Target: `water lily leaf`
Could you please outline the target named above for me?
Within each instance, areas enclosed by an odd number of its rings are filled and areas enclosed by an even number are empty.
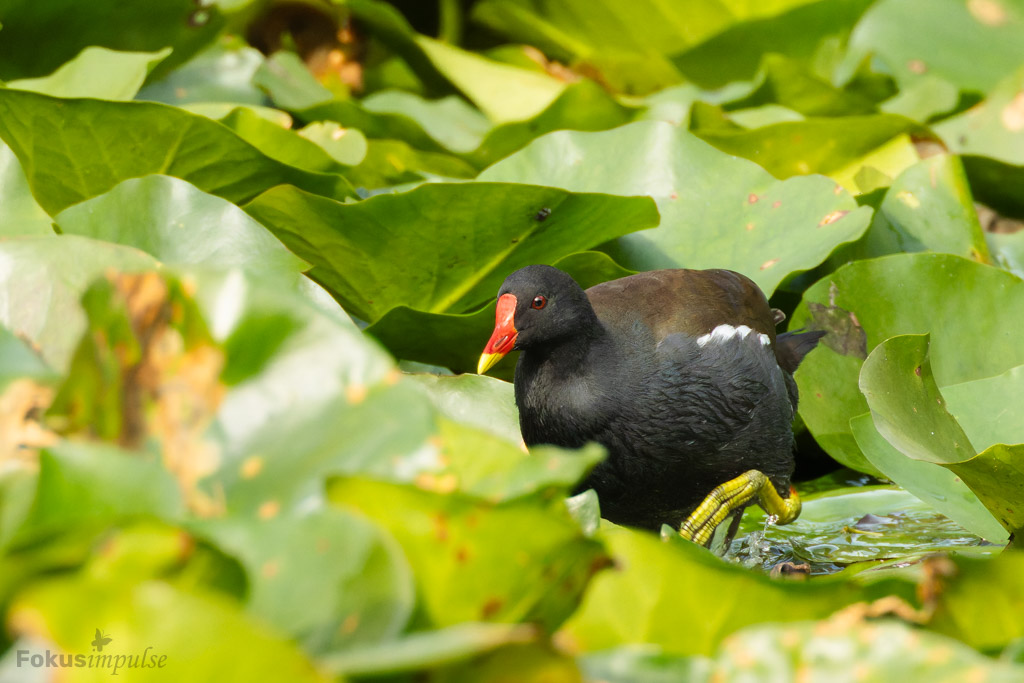
[[[433,404],[444,416],[456,422],[487,431],[519,447],[522,441],[512,384],[492,377],[473,374],[446,376],[427,374],[408,375],[407,380],[422,388]]]
[[[65,209],[54,219],[62,233],[79,235],[135,247],[169,264],[205,264],[227,267],[241,266],[268,274],[295,275],[309,266],[287,250],[271,233],[231,202],[203,192],[187,182],[173,177],[154,175],[125,180],[108,192]]]
[[[395,542],[366,521],[339,510],[326,508],[304,514],[286,513],[267,520],[232,516],[189,523],[188,530],[215,544],[218,549],[239,559],[249,578],[247,610],[302,642],[308,651],[321,652],[355,648],[394,638],[403,630],[411,614],[415,598],[409,566]]]
[[[52,215],[70,205],[105,192],[123,180],[150,174],[172,175],[188,181],[207,192],[235,202],[245,201],[271,186],[288,183],[339,199],[355,195],[341,176],[306,172],[270,159],[214,121],[163,104],[143,102],[112,102],[84,99],[64,100],[22,91],[0,89],[0,134],[20,160],[37,201]],[[107,144],[108,139],[124,139],[124,135],[135,136],[115,146]]]
[[[53,235],[52,219],[39,205],[33,197],[24,173],[17,158],[8,146],[0,141],[0,236],[23,235]]]
[[[722,151],[755,161],[774,176],[782,178],[813,173],[826,174],[839,180],[846,176],[851,176],[864,165],[878,166],[877,162],[870,161],[870,155],[889,142],[910,131],[916,124],[904,117],[886,114],[809,119],[802,121],[783,122],[749,130],[695,129],[695,134]],[[904,156],[902,164],[894,168],[880,169],[894,175],[917,160],[916,155]]]
[[[990,659],[960,641],[923,630],[894,619],[876,622],[861,620],[850,623],[838,616],[830,620],[784,625],[761,625],[745,628],[726,639],[716,654],[711,670],[711,677],[727,680],[748,676],[763,678],[779,676],[781,680],[791,680],[795,677],[808,676],[810,680],[836,680],[854,671],[868,679],[902,680],[959,679],[972,676],[984,676],[985,680],[1009,683],[1024,674],[1024,667]]]
[[[548,107],[565,88],[565,84],[548,75],[490,60],[475,54],[424,36],[416,36],[415,41],[430,61],[478,107],[492,121],[497,124],[532,118]]]
[[[218,120],[265,155],[282,163],[314,173],[341,173],[345,167],[313,140],[301,135],[295,131],[272,122],[244,107],[237,107]]]
[[[769,16],[755,15],[750,20],[738,23],[672,58],[673,64],[690,81],[704,88],[713,89],[734,81],[750,80],[755,76],[764,55],[774,52],[812,65],[824,76],[830,76],[830,63],[835,61],[838,50],[836,45],[845,43],[853,27],[870,4],[870,0],[819,0],[815,2],[786,3],[785,11]]]
[[[870,463],[887,477],[936,510],[978,536],[997,545],[1007,541],[1007,533],[969,487],[954,472],[935,463],[909,458],[891,444],[878,431],[869,412],[850,420],[850,426],[857,445]],[[927,531],[928,538],[935,538],[936,534],[934,529]]]
[[[79,303],[80,297],[90,283],[107,269],[134,270],[154,268],[157,264],[152,257],[134,248],[102,242],[82,237],[50,235],[46,237],[10,238],[0,243],[0,324],[35,344],[46,363],[62,374],[66,371],[74,349],[87,324]]]
[[[1024,89],[1024,68],[1020,68],[999,82],[984,101],[969,110],[936,125],[935,130],[952,152],[982,156],[1017,165],[1024,164],[1024,98],[1020,94]],[[1024,49],[1019,61],[1024,60]]]
[[[647,194],[656,200],[661,217],[660,227],[621,238],[608,252],[628,269],[643,270],[668,267],[727,268],[746,274],[770,294],[787,275],[815,267],[838,245],[857,238],[869,222],[869,210],[857,208],[855,202],[831,181],[818,176],[779,181],[753,163],[721,153],[685,131],[663,122],[644,121],[597,133],[557,132],[538,139],[526,148],[483,171],[478,180],[539,183],[579,192],[603,192],[625,195]]]
[[[379,643],[375,646],[358,648],[348,652],[329,655],[320,659],[321,664],[330,671],[346,675],[357,676],[385,675],[436,667],[462,661],[508,644],[528,642],[537,637],[536,630],[527,624],[505,624],[481,622],[464,622],[447,627],[406,634],[401,638]]]
[[[1010,533],[1019,533],[1024,527],[1024,510],[1018,512],[1020,496],[1024,494],[1024,471],[1019,464],[1024,453],[1024,446],[994,445],[979,455],[954,417],[948,412],[931,370],[929,359],[929,337],[925,335],[900,335],[883,342],[865,361],[860,377],[860,386],[867,400],[875,426],[884,438],[907,457],[948,467],[963,480]]]
[[[16,634],[44,639],[50,648],[65,653],[81,653],[82,657],[99,654],[89,645],[97,628],[108,638],[103,654],[123,657],[118,673],[140,681],[160,681],[172,671],[191,680],[254,680],[263,677],[307,683],[326,681],[299,647],[267,625],[245,615],[235,603],[209,591],[189,591],[162,581],[126,581],[97,572],[95,576],[85,572],[36,583],[21,593],[10,608],[10,619]],[[146,657],[147,668],[125,669],[127,657]]]
[[[925,123],[935,117],[951,111],[958,105],[959,93],[956,86],[943,78],[932,74],[925,74],[904,87],[894,96],[881,103],[878,108],[885,113],[901,115],[921,123]]]
[[[982,262],[992,261],[973,202],[965,173],[957,156],[940,154],[925,159],[902,172],[891,184],[873,217],[871,226],[862,239],[839,249],[830,261],[838,263],[901,252],[934,251],[954,254]]]
[[[410,118],[428,135],[446,149],[459,153],[471,152],[478,147],[493,124],[478,110],[459,97],[453,95],[433,100],[429,100],[414,94],[398,90],[389,90],[371,94],[360,102],[361,107],[371,114],[385,114]]]
[[[733,117],[736,121],[735,110],[776,103],[806,116],[836,116],[869,114],[875,112],[875,104],[859,93],[841,90],[812,72],[805,63],[772,52],[763,58],[759,75],[760,84],[748,96],[730,103],[728,108],[734,112]],[[739,122],[746,127],[759,127]]]
[[[675,539],[665,542],[650,534],[619,528],[601,534],[615,561],[615,569],[601,573],[594,580],[580,608],[555,636],[563,647],[574,653],[588,653],[626,645],[654,644],[669,654],[710,654],[722,639],[742,626],[767,621],[790,621],[824,616],[860,598],[853,584],[821,583],[779,583],[735,565],[726,564],[695,544]],[[700,619],[680,616],[702,614]],[[691,587],[702,586],[698,592]]]
[[[162,0],[142,6],[123,6],[115,0],[81,3],[71,0],[36,3],[19,0],[7,0],[1,11],[5,38],[0,49],[0,80],[44,76],[72,59],[88,46],[98,46],[120,51],[151,52],[170,46],[174,50],[159,68],[161,72],[183,62],[215,39],[224,26],[224,19],[216,7],[197,8],[191,0]]]
[[[903,90],[928,76],[937,76],[953,84],[960,90],[987,92],[1003,77],[1024,62],[1024,46],[1018,38],[1024,28],[1024,18],[1015,2],[979,0],[964,3],[957,0],[885,0],[873,4],[854,30],[840,76],[853,70],[868,55],[882,61]],[[964,59],[963,55],[984,55],[984,59]],[[905,30],[909,24],[919,28],[911,35]],[[938,35],[945,36],[941,41],[935,40]],[[955,25],[956,31],[948,32]]]
[[[183,65],[172,71],[159,80],[148,84],[140,90],[137,99],[160,102],[179,106],[191,103],[211,103],[261,105],[266,104],[266,95],[253,82],[255,75],[266,59],[257,49],[239,44],[215,44],[206,49]]]
[[[976,449],[983,449],[999,443],[1006,444],[1024,441],[1024,366],[1018,366],[998,375],[959,384],[948,385],[942,388],[942,395],[946,402],[947,408],[967,434]]]
[[[1016,330],[1011,321],[1024,314],[1024,283],[1012,274],[953,255],[920,253],[895,255],[848,264],[811,286],[793,315],[791,325],[830,331],[816,350],[807,357],[797,372],[801,390],[800,414],[811,433],[833,458],[855,469],[871,472],[875,470],[862,456],[850,433],[849,420],[869,410],[856,384],[863,358],[882,341],[895,335],[931,333],[935,377],[939,387],[990,376],[1024,363],[1024,349],[1016,341]],[[963,326],[968,310],[970,320],[977,321],[978,328]],[[971,342],[976,328],[985,342]]]
[[[247,212],[268,227],[298,255],[314,264],[313,278],[331,290],[348,312],[374,322],[395,306],[404,305],[432,313],[464,313],[492,298],[505,277],[517,268],[534,263],[551,263],[560,257],[658,222],[654,203],[647,198],[573,194],[558,189],[498,183],[428,184],[403,193],[379,195],[355,204],[344,204],[286,187],[272,189],[245,207]],[[594,226],[586,232],[574,229],[581,224]],[[389,259],[373,258],[386,249]]]
[[[986,232],[985,236],[990,252],[994,258],[994,262],[1018,276],[1024,279],[1024,231],[1018,231],[1014,233],[998,233]]]
[[[186,513],[181,492],[174,478],[157,459],[106,445],[62,441],[41,451],[39,475],[32,506],[19,532],[22,540],[37,538],[41,535],[74,529],[85,532],[117,522],[139,518],[179,519]]]
[[[65,98],[84,97],[111,100],[132,100],[153,68],[172,52],[169,47],[155,52],[119,52],[100,47],[86,47],[81,53],[48,76],[42,77],[9,81],[6,86],[13,89],[24,90]]]
[[[553,629],[571,612],[593,573],[604,564],[601,545],[584,537],[559,499],[543,505],[536,498],[521,498],[495,505],[460,495],[431,493],[410,487],[353,478],[339,478],[329,484],[329,498],[334,503],[368,517],[392,533],[403,548],[413,569],[422,602],[423,617],[436,626],[449,626],[466,621],[537,621]]]

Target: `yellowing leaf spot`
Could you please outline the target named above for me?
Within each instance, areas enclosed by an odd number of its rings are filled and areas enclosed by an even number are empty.
[[[920,201],[914,194],[907,190],[902,190],[896,194],[896,199],[897,199],[909,207],[915,209],[920,207]]]
[[[353,383],[346,387],[345,392],[346,399],[353,404],[361,403],[366,397],[368,392],[365,385],[358,383]]]
[[[837,221],[848,213],[848,211],[842,210],[837,210],[825,216],[821,221],[818,226],[819,227],[825,226],[833,223]]]
[[[275,500],[269,500],[260,505],[258,512],[259,519],[268,520],[276,516],[280,510],[280,503]]]
[[[745,224],[745,228],[748,232],[753,230],[755,226],[753,222],[752,222]]]
[[[757,195],[753,193],[751,193],[748,197],[748,202],[751,204],[756,203],[759,199]]]
[[[772,204],[772,208],[779,208],[781,205],[781,200],[777,200]]]
[[[841,185],[837,184],[834,188],[833,191],[836,196],[840,195],[843,193],[843,189]]]
[[[913,59],[907,62],[907,67],[912,73],[919,74],[923,74],[927,72],[927,66],[922,60],[918,59]]]
[[[670,195],[670,199],[675,200],[679,199],[678,198],[678,192],[673,191]]]
[[[343,622],[340,629],[342,634],[347,635],[351,634],[357,629],[360,622],[360,618],[358,614],[354,613],[348,616]]]
[[[1007,19],[1007,15],[1003,6],[995,0],[968,0],[967,7],[972,16],[978,21],[983,24],[994,27],[999,26],[1005,23]]]
[[[387,374],[384,379],[384,382],[388,385],[393,385],[397,383],[401,378],[402,372],[396,368],[392,368]]]
[[[1024,129],[1024,91],[1016,94],[1012,101],[1002,109],[1000,118],[1003,125],[1009,132],[1017,132]]]
[[[796,168],[798,172],[802,174],[806,174],[810,172],[810,165],[805,160],[801,160],[796,163]]]
[[[280,568],[280,563],[276,560],[270,560],[262,565],[260,572],[263,578],[270,579],[278,575]]]
[[[263,468],[263,458],[259,456],[253,456],[246,459],[241,466],[240,474],[243,479],[251,479],[257,476]]]
[[[780,259],[776,258],[775,259],[771,259],[765,262],[760,266],[760,270],[765,270],[777,264]]]

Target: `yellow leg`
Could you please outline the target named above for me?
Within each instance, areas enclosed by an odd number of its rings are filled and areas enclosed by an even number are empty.
[[[792,522],[799,516],[801,504],[795,490],[791,488],[787,499],[780,496],[771,482],[764,474],[757,470],[749,470],[741,475],[716,487],[681,525],[679,532],[682,537],[704,546],[710,541],[715,530],[732,512],[743,507],[756,497],[759,504],[768,514],[774,516],[777,524],[786,524]]]

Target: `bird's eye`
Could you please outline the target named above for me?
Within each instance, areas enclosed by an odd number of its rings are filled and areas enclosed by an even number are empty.
[[[547,300],[544,296],[538,295],[533,299],[532,304],[532,308],[537,309],[542,309],[547,304]]]

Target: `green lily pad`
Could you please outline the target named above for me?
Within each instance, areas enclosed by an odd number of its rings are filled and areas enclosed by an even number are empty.
[[[933,251],[955,254],[981,262],[991,262],[991,258],[973,202],[965,173],[958,157],[950,155],[935,155],[919,162],[902,172],[892,183],[875,213],[870,228],[861,240],[838,250],[830,261],[837,263],[901,252]]]
[[[81,53],[48,76],[10,81],[5,85],[10,88],[35,92],[64,98],[87,97],[110,100],[132,100],[153,68],[172,52],[169,48],[153,52],[119,52],[100,47],[86,47]]]
[[[372,323],[396,306],[404,305],[432,313],[463,313],[491,299],[506,276],[517,268],[534,263],[550,263],[567,254],[590,247],[627,232],[653,225],[657,220],[655,205],[648,198],[571,194],[558,189],[494,183],[428,184],[404,193],[379,195],[355,204],[344,204],[286,187],[272,189],[245,207],[248,213],[267,226],[297,254],[315,265],[312,277],[332,291],[348,312]],[[591,224],[594,229],[584,232],[574,229],[578,224]]]
[[[490,432],[517,446],[522,443],[518,415],[515,404],[513,384],[492,377],[469,374],[453,376],[442,376],[427,374],[414,374],[406,377],[408,381],[421,387],[441,414],[454,421]]]
[[[129,271],[154,268],[157,264],[152,257],[136,249],[76,236],[52,236],[12,238],[0,242],[0,263],[10,264],[0,270],[0,323],[16,334],[22,335],[36,345],[45,361],[60,373],[66,371],[79,338],[86,326],[85,316],[79,304],[80,297],[90,283],[109,268]]]
[[[947,407],[967,434],[976,449],[983,449],[998,443],[1008,444],[1024,441],[1024,366],[1018,366],[998,375],[968,382],[944,386],[941,391]]]
[[[732,111],[776,103],[806,116],[836,116],[869,114],[875,112],[875,104],[859,93],[841,90],[817,75],[804,63],[772,52],[763,58],[760,71],[760,84],[746,97],[729,103],[728,109]],[[740,123],[746,127],[756,127],[745,124]]]
[[[39,582],[22,592],[10,608],[9,618],[17,634],[45,638],[51,649],[88,658],[100,654],[89,645],[97,628],[112,641],[103,645],[112,663],[104,667],[96,660],[90,672],[114,670],[118,655],[122,656],[118,673],[134,680],[158,682],[170,674],[190,680],[254,680],[263,677],[307,683],[327,681],[298,647],[269,626],[246,616],[234,602],[205,590],[191,591],[160,581],[125,581],[119,577],[83,573]],[[144,657],[147,668],[126,669],[127,658]]]
[[[396,543],[371,524],[339,510],[327,508],[304,514],[288,513],[267,520],[233,517],[190,522],[189,530],[215,544],[218,549],[239,558],[248,575],[247,611],[288,633],[314,652],[349,650],[393,638],[403,630],[411,614],[415,598],[410,570]]]
[[[647,533],[618,528],[601,534],[615,561],[615,569],[598,574],[580,607],[555,637],[571,653],[589,653],[627,645],[656,644],[666,653],[677,655],[710,654],[727,635],[744,626],[766,621],[789,621],[826,616],[843,606],[864,598],[852,584],[822,583],[781,583],[721,561],[702,548],[680,539],[661,540]]]
[[[455,494],[441,495],[410,487],[353,478],[339,478],[329,484],[330,501],[366,516],[392,533],[404,549],[415,574],[424,618],[435,626],[449,626],[466,621],[537,621],[549,628],[557,627],[572,611],[592,574],[602,566],[603,554],[600,544],[585,538],[558,498],[545,504],[534,498],[520,498],[497,505]]]
[[[673,57],[673,64],[690,81],[704,88],[718,88],[732,81],[751,80],[756,74],[765,54],[775,53],[813,65],[822,76],[830,76],[830,65],[837,60],[838,46],[845,43],[858,20],[872,0],[819,0],[815,2],[785,3],[785,11],[772,15],[756,15],[732,26],[703,42]]]
[[[986,1],[962,2],[956,0],[884,0],[874,4],[864,15],[851,36],[842,71],[852,71],[867,55],[881,61],[903,90],[928,76],[937,76],[953,84],[960,90],[987,92],[1002,78],[1024,62],[1024,46],[1019,39],[1024,26],[1024,17],[1014,2]],[[907,31],[907,26],[915,26],[915,31]]]
[[[479,147],[484,137],[492,127],[492,123],[478,110],[458,96],[449,96],[433,100],[429,100],[414,94],[398,90],[390,90],[372,94],[361,101],[361,107],[373,114],[388,114],[410,118],[420,126],[424,132],[448,150],[459,153],[468,153]]]
[[[986,157],[1016,165],[1024,164],[1024,97],[1019,96],[1024,89],[1024,68],[1020,68],[1001,80],[984,101],[969,110],[936,125],[935,130],[952,152]],[[1024,48],[1021,57],[1019,61],[1024,61]],[[1021,24],[1024,28],[1024,19]]]
[[[753,163],[722,154],[685,131],[665,123],[645,121],[598,133],[556,132],[540,138],[521,151],[485,170],[478,180],[538,183],[580,192],[603,192],[625,195],[647,194],[655,199],[662,217],[660,227],[621,238],[608,250],[615,260],[631,269],[640,270],[669,267],[727,268],[744,273],[770,294],[787,275],[815,267],[838,245],[857,238],[869,222],[869,209],[858,209],[854,201],[831,181],[818,176],[779,181]]]
[[[158,80],[143,86],[136,99],[160,102],[179,106],[190,103],[222,103],[260,105],[266,103],[266,96],[253,82],[254,77],[266,59],[257,49],[240,44],[215,44]]]
[[[236,107],[219,120],[241,138],[267,156],[282,163],[314,173],[342,173],[344,166],[315,141],[301,135],[288,127],[284,127],[263,117],[244,107]]]
[[[15,0],[5,3],[2,13],[5,38],[0,48],[0,79],[6,80],[44,76],[69,61],[90,45],[121,51],[152,52],[167,47],[173,48],[171,55],[161,66],[161,72],[183,62],[215,39],[224,26],[224,19],[217,8],[199,8],[190,0],[162,0],[147,5],[125,6],[114,0],[80,3],[73,0],[57,0],[42,4]]]
[[[993,257],[995,263],[1018,276],[1024,279],[1024,231],[1018,231],[1014,233],[996,233],[986,232],[985,235],[989,250]]]
[[[959,641],[916,628],[898,620],[844,622],[839,616],[833,620],[782,625],[761,625],[745,628],[726,639],[715,656],[711,671],[712,679],[735,680],[742,678],[792,680],[805,676],[810,680],[840,680],[852,673],[867,680],[963,680],[973,676],[983,676],[986,681],[1009,683],[1024,675],[1024,667],[991,659]]]
[[[869,472],[876,471],[862,456],[850,432],[849,420],[868,411],[868,407],[858,389],[857,380],[864,357],[882,341],[894,335],[931,333],[934,371],[939,387],[987,377],[1024,363],[1024,349],[1017,342],[1014,321],[1024,313],[1024,283],[1010,273],[952,255],[921,253],[895,255],[847,264],[810,287],[792,317],[792,326],[827,330],[831,332],[805,360],[796,374],[801,388],[800,414],[809,430],[832,457],[852,468]],[[965,320],[975,321],[965,327]]]
[[[84,99],[64,100],[22,91],[0,89],[0,134],[18,157],[39,204],[52,215],[74,203],[104,193],[124,179],[152,174],[172,175],[188,181],[207,192],[235,202],[247,201],[267,188],[283,183],[291,183],[309,190],[340,199],[353,196],[353,192],[341,176],[306,172],[270,159],[216,122],[163,104],[143,102],[112,102]],[[106,143],[111,139],[122,139],[127,134],[131,137],[116,146]]]
[[[396,639],[342,653],[328,655],[319,661],[328,670],[342,675],[361,676],[376,676],[414,671],[456,663],[509,644],[528,642],[536,638],[536,630],[527,624],[505,624],[481,622],[464,622],[447,627],[410,633]]]
[[[954,472],[935,463],[908,458],[885,439],[879,432],[869,413],[852,419],[850,423],[851,430],[858,446],[868,461],[888,478],[897,483],[920,500],[973,533],[995,544],[1004,544],[1007,539],[1007,533],[969,487]],[[933,529],[926,533],[930,539],[936,537]]]
[[[187,182],[173,177],[154,175],[125,180],[106,193],[67,208],[54,219],[62,233],[79,235],[135,247],[169,264],[206,264],[224,267],[239,266],[270,274],[294,275],[308,268],[307,264],[287,250],[271,233],[231,202],[203,192]]]
[[[850,175],[864,164],[864,159],[887,143],[912,130],[917,125],[904,117],[886,114],[809,119],[802,121],[783,122],[749,130],[695,129],[695,133],[704,140],[722,151],[754,161],[778,178],[815,173],[825,174],[838,179],[844,174]],[[904,166],[886,170],[902,171]]]
[[[63,441],[44,450],[40,456],[40,471],[32,507],[19,532],[23,540],[35,538],[45,534],[76,529],[86,531],[135,518],[181,519],[186,509],[175,478],[154,458],[124,451],[113,446]]]
[[[1024,469],[1020,465],[1024,452],[1024,446],[995,445],[978,454],[956,419],[948,412],[931,370],[929,359],[929,339],[927,335],[900,335],[885,341],[866,360],[861,371],[860,385],[870,407],[872,418],[880,434],[906,457],[948,467],[964,481],[1008,532],[1017,533],[1024,529],[1024,513],[1017,502],[1024,493]],[[1002,405],[997,399],[988,404],[992,410]]]
[[[6,144],[0,143],[0,236],[25,235],[53,235],[52,219],[39,205],[33,197],[24,173],[16,156]]]

